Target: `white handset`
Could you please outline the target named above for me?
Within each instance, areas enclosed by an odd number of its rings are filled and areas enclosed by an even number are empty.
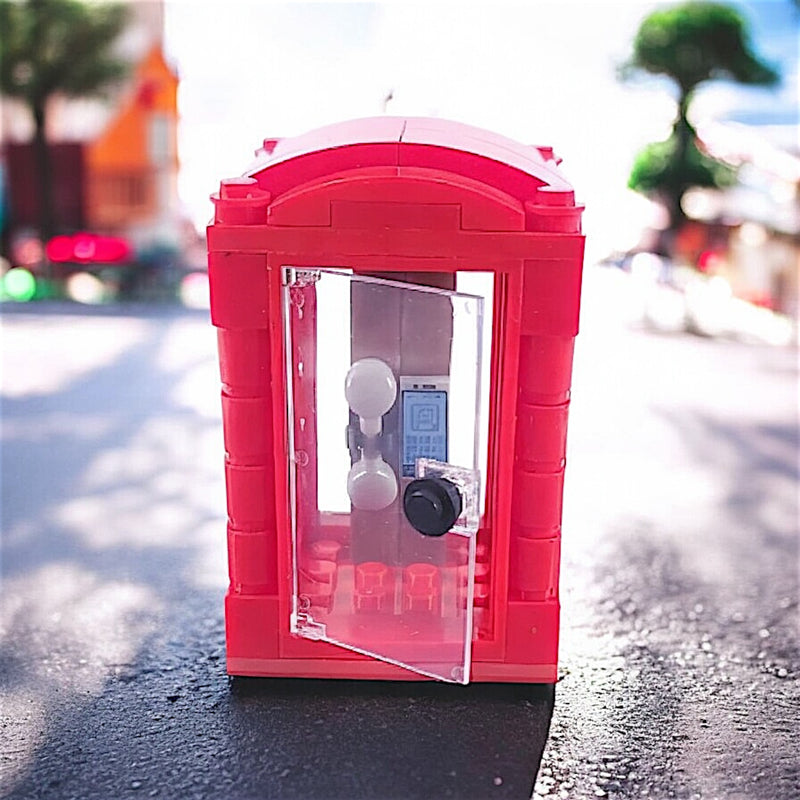
[[[354,507],[363,510],[378,510],[388,507],[395,499],[398,491],[396,477],[390,465],[383,460],[380,453],[371,458],[362,454],[361,458],[351,466],[347,479],[347,488],[348,494]]]
[[[354,507],[363,510],[379,510],[391,504],[397,496],[397,479],[390,465],[385,462],[375,446],[375,440],[382,431],[382,418],[391,408],[395,401],[397,393],[397,383],[390,367],[381,359],[369,357],[355,362],[348,371],[345,381],[345,395],[350,408],[359,418],[360,429],[370,446],[362,448],[360,459],[352,465],[347,478],[347,490]],[[368,448],[370,455],[364,453]]]
[[[360,429],[364,435],[372,437],[380,434],[382,426],[382,417],[393,406],[397,392],[397,384],[391,368],[382,360],[370,357],[361,359],[353,364],[347,374],[345,381],[345,396],[352,411],[359,416]]]

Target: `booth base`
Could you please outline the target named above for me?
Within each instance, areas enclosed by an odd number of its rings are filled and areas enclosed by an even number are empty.
[[[344,659],[330,660],[290,659],[251,659],[234,657],[227,660],[228,673],[235,676],[260,677],[339,679],[411,681],[428,681],[432,679],[384,662],[374,661],[368,662]],[[471,682],[524,683],[554,684],[557,679],[557,665],[519,665],[494,662],[472,662]]]
[[[433,679],[381,660],[321,641],[314,641],[288,633],[288,620],[282,620],[277,596],[245,595],[229,592],[226,597],[227,670],[230,675],[261,677],[410,681],[428,681]],[[506,661],[477,652],[479,643],[474,647],[470,675],[470,682],[529,683],[554,684],[557,680],[558,601],[537,603],[510,603],[509,635],[510,639],[505,655]],[[534,644],[525,643],[525,632],[535,632],[539,641]],[[540,663],[523,663],[534,652],[539,654]]]

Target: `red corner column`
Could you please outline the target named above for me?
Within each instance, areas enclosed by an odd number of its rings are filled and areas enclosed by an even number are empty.
[[[219,194],[214,196],[215,212],[214,225],[209,230],[209,270],[212,323],[218,328],[228,520],[229,589],[226,600],[228,671],[235,673],[240,659],[275,658],[278,653],[277,636],[270,636],[267,621],[277,613],[278,596],[274,457],[271,390],[270,319],[271,298],[266,253],[246,253],[214,249],[213,228],[266,224],[270,195],[249,178],[238,178],[222,182]]]
[[[558,589],[562,503],[567,427],[574,339],[578,331],[583,239],[580,233],[581,208],[574,205],[574,193],[541,186],[532,201],[526,202],[526,230],[564,234],[563,252],[524,261],[520,337],[520,353],[511,516],[511,554],[506,662],[536,665],[531,680],[556,681],[559,606]]]

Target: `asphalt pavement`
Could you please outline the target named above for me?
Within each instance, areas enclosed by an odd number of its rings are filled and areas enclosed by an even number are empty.
[[[800,796],[798,656],[798,487],[797,351],[784,348],[649,331],[629,320],[613,282],[592,269],[587,275],[571,412],[563,542],[561,679],[557,688],[238,679],[225,676],[222,600],[227,579],[220,419],[214,331],[203,312],[139,307],[85,308],[69,304],[2,307],[2,593],[0,603],[0,796],[11,798],[503,798],[538,796],[558,798],[733,798],[793,800]]]

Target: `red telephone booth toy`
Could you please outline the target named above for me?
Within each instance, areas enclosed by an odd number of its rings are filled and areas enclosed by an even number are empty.
[[[247,176],[222,182],[208,234],[212,321],[218,329],[227,488],[230,587],[226,599],[227,666],[231,675],[546,682],[556,681],[559,614],[558,586],[561,510],[573,346],[578,324],[583,244],[579,208],[550,148],[525,146],[470,126],[434,119],[380,117],[330,126],[293,139],[267,140]]]

